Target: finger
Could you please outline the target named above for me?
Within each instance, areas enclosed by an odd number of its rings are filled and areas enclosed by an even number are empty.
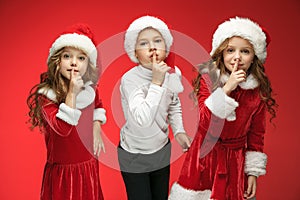
[[[253,185],[251,184],[249,184],[247,190],[246,194],[247,192],[247,200],[251,195],[253,190],[252,189]]]
[[[98,151],[98,145],[94,144],[94,155],[97,155]]]
[[[191,140],[190,140],[189,136],[185,136],[187,137],[185,138],[187,147],[190,148],[191,144]]]
[[[152,58],[152,62],[153,64],[158,62],[157,61],[156,51],[154,51],[153,54]]]
[[[256,193],[256,186],[254,183],[252,187],[251,193],[247,193],[250,195],[248,195],[249,197],[248,198],[250,199],[254,197],[255,197]]]
[[[106,152],[105,147],[103,141],[102,143],[102,149],[105,154]]]
[[[97,157],[99,157],[101,152],[101,148],[102,147],[98,146]]]
[[[234,65],[232,71],[232,72],[236,72],[238,67],[238,60],[237,60]]]

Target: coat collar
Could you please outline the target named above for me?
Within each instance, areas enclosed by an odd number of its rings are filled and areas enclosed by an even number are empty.
[[[76,108],[78,109],[82,109],[88,106],[94,101],[95,97],[95,92],[93,88],[91,86],[92,82],[90,81],[84,84],[85,89],[83,90],[77,95],[76,100]],[[55,102],[57,102],[55,92],[51,89],[42,88],[40,89],[39,89],[38,93],[41,94],[45,95],[47,98]]]
[[[258,87],[259,85],[258,81],[255,78],[252,74],[249,74],[247,77],[245,82],[241,82],[239,85],[241,88],[246,90],[250,89],[254,89]],[[224,85],[228,80],[230,75],[226,72],[226,73],[221,75],[220,80]],[[217,71],[218,75],[220,75],[220,70]]]

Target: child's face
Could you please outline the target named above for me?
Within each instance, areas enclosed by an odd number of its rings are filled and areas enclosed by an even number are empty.
[[[233,37],[229,39],[228,46],[224,49],[223,53],[224,63],[226,68],[230,71],[232,71],[233,67],[236,62],[238,62],[238,70],[241,69],[247,72],[247,71],[251,65],[252,62],[255,54],[252,46],[249,42],[249,41],[244,39],[240,37]]]
[[[88,66],[89,60],[85,53],[82,51],[78,49],[71,47],[65,47],[61,55],[61,60],[59,64],[60,69],[60,73],[66,78],[70,80],[71,71],[74,69],[77,72],[82,76],[84,75],[86,71]]]
[[[140,32],[138,37],[135,49],[136,53],[136,56],[139,61],[140,64],[145,67],[149,69],[152,69],[152,57],[155,51],[157,57],[157,61],[160,62],[165,60],[166,56],[166,45],[164,40],[160,32],[152,28],[146,28]]]

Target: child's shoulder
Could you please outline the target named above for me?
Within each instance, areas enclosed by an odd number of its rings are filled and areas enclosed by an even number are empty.
[[[41,88],[40,88],[37,93],[41,95],[41,96],[50,100],[56,102],[56,95],[54,91],[53,90],[53,89],[45,87]]]
[[[128,71],[123,74],[122,79],[123,80],[130,80],[137,75],[138,75],[138,71],[137,66],[136,66],[132,68],[128,70]]]

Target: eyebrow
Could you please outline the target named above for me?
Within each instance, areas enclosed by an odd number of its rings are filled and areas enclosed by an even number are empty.
[[[252,49],[254,49],[250,46],[244,46],[240,48]],[[232,45],[228,45],[227,48],[230,47],[232,47],[236,48],[236,46]]]

